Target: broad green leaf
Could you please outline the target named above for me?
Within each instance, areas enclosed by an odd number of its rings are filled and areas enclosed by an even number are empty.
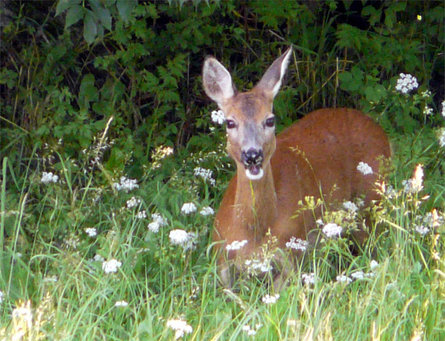
[[[59,0],[56,7],[56,16],[60,15],[62,13],[71,7],[80,3],[80,0]]]
[[[91,44],[95,39],[97,35],[97,25],[94,16],[92,15],[90,11],[88,11],[85,16],[84,23],[84,33],[83,31],[84,38],[88,44]]]
[[[66,16],[65,24],[65,28],[68,28],[74,24],[84,17],[84,8],[78,5],[74,5],[68,9]]]
[[[124,21],[128,21],[128,20],[133,9],[136,5],[137,4],[136,0],[117,0],[116,3],[117,8],[120,16]]]
[[[110,12],[107,7],[103,7],[100,2],[96,0],[93,0],[89,3],[91,3],[91,7],[94,13],[99,19],[102,24],[107,30],[111,30],[111,24],[112,20]]]

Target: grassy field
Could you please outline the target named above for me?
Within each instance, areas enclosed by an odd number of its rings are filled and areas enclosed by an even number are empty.
[[[442,340],[445,335],[443,312],[445,281],[443,234],[443,207],[431,211],[444,201],[443,178],[421,179],[420,167],[409,183],[401,181],[409,178],[415,164],[404,159],[404,139],[394,139],[394,169],[389,177],[391,184],[380,185],[384,200],[372,210],[376,220],[384,229],[378,237],[373,234],[358,255],[349,253],[349,242],[344,238],[324,238],[320,248],[307,253],[300,268],[296,270],[289,286],[279,292],[254,277],[240,277],[232,291],[219,286],[209,232],[212,228],[213,214],[231,167],[221,147],[214,152],[184,156],[168,148],[159,149],[141,179],[122,178],[105,172],[100,163],[106,134],[82,161],[62,160],[52,174],[33,168],[42,157],[36,153],[19,161],[26,166],[20,175],[8,158],[3,158],[1,192],[1,271],[0,280],[1,340],[168,340],[182,337],[189,340]],[[360,221],[358,214],[345,209],[327,214],[323,219],[340,220],[352,225]],[[423,180],[435,189],[435,196],[429,198]],[[95,173],[108,174],[108,182],[96,180]],[[199,165],[215,165],[214,172]]]

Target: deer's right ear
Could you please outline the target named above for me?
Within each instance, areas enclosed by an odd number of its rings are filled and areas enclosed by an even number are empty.
[[[213,57],[207,57],[204,63],[202,75],[203,79],[203,83],[204,89],[206,93],[211,99],[217,103],[220,108],[226,100],[234,96],[235,92],[234,88],[230,74],[226,68]]]

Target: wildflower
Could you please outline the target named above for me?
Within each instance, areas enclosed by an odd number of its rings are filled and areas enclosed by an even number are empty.
[[[122,264],[121,262],[116,260],[117,259],[112,259],[108,261],[104,261],[102,264],[102,268],[106,274],[111,273],[116,273],[119,268],[120,268]]]
[[[425,116],[429,116],[433,114],[433,109],[430,107],[426,105],[423,111],[423,113]]]
[[[309,243],[306,241],[299,238],[291,237],[290,241],[285,244],[287,248],[303,251],[306,251],[307,247]]]
[[[262,302],[268,305],[276,303],[280,296],[279,294],[272,295],[266,294],[266,295],[262,297]]]
[[[371,260],[370,265],[370,267],[371,271],[375,271],[379,266],[379,263],[377,261],[373,260]]]
[[[211,207],[207,206],[208,207],[203,207],[200,212],[201,215],[204,216],[212,215],[214,214],[214,210]]]
[[[196,237],[196,233],[192,232],[189,232],[189,233],[184,230],[180,229],[175,229],[171,231],[170,231],[169,235],[170,241],[173,245],[177,245],[181,246],[186,250],[194,248],[195,241]]]
[[[342,231],[342,227],[334,223],[328,223],[322,228],[322,232],[329,238],[332,238],[339,237]]]
[[[262,261],[255,259],[251,260],[247,260],[246,259],[245,264],[249,273],[256,273],[260,272],[261,273],[265,273],[271,271],[273,268],[271,264],[270,265],[270,260],[265,259],[267,260]]]
[[[361,172],[364,176],[365,175],[373,174],[373,170],[372,169],[367,163],[363,162],[359,162],[358,167],[357,165],[357,170]]]
[[[212,170],[199,167],[196,167],[194,170],[194,174],[196,177],[200,177],[204,179],[205,181],[209,181],[209,182],[213,187],[215,184],[215,179],[212,178],[213,174],[213,172]]]
[[[1,290],[0,293],[0,304],[3,302],[4,294]]]
[[[97,254],[93,257],[93,261],[100,262],[104,262],[104,258],[102,256],[98,254]]]
[[[431,91],[427,90],[423,91],[421,94],[422,98],[430,98],[432,94]]]
[[[147,211],[143,210],[139,212],[138,212],[136,216],[136,218],[141,219],[145,219],[147,217],[146,212]]]
[[[365,273],[363,271],[359,270],[360,271],[356,271],[351,274],[351,276],[353,279],[360,280],[364,278],[365,277]]]
[[[191,203],[184,203],[181,209],[181,211],[182,213],[187,215],[192,213],[196,212],[197,209],[194,203],[190,202]]]
[[[418,21],[422,21],[422,16],[421,15],[417,15],[417,19]]]
[[[413,76],[409,74],[407,74],[401,73],[399,79],[397,80],[397,84],[395,88],[398,91],[404,94],[406,94],[410,91],[415,89],[419,86],[418,85],[417,79]]]
[[[424,226],[419,226],[419,225],[415,227],[415,231],[421,235],[423,236],[427,234],[430,230],[428,227]]]
[[[41,182],[45,184],[52,183],[50,182],[57,183],[58,179],[59,179],[58,175],[56,175],[51,172],[43,172],[42,175]]]
[[[190,325],[187,324],[187,322],[181,319],[172,319],[167,321],[167,327],[170,328],[175,331],[175,339],[177,339],[182,338],[185,334],[189,334],[192,333],[193,329]]]
[[[129,304],[125,301],[124,300],[120,301],[116,301],[115,303],[115,307],[127,307],[128,305]]]
[[[128,193],[128,192],[133,190],[139,188],[139,186],[136,179],[131,179],[124,177],[126,176],[121,176],[120,179],[120,183],[113,183],[113,188],[114,188],[118,191],[123,190]]]
[[[252,328],[248,325],[244,325],[242,328],[243,331],[247,333],[248,336],[255,336],[257,332],[262,326],[262,324],[261,323],[257,323],[254,328]]]
[[[352,280],[350,277],[343,275],[339,275],[337,276],[336,277],[336,281],[342,283],[347,283],[347,284],[353,281]]]
[[[88,227],[90,228],[86,228],[85,231],[88,236],[93,237],[97,236],[97,233],[96,228]]]
[[[238,250],[245,246],[248,242],[247,240],[238,241],[236,240],[231,243],[225,246],[227,251]]]
[[[424,177],[423,166],[420,164],[418,164],[415,169],[412,178],[408,180],[405,180],[401,183],[404,185],[404,192],[407,193],[416,193],[420,192],[423,188],[423,175]]]
[[[438,140],[438,144],[439,142],[440,147],[445,148],[445,129],[441,129],[439,135]],[[445,119],[445,116],[444,117]]]
[[[141,203],[141,200],[136,198],[133,196],[131,199],[127,200],[126,205],[126,206],[128,209],[133,208],[137,206]]]
[[[151,215],[151,216],[153,220],[149,225],[148,223],[148,228],[151,232],[156,233],[158,232],[160,227],[167,225],[167,221],[158,213],[155,213]]]
[[[31,308],[31,303],[28,299],[28,301],[23,303],[18,307],[13,310],[12,315],[13,320],[23,321],[27,324],[29,328],[32,324],[32,320],[33,318]],[[16,325],[19,323],[13,323]]]
[[[225,120],[225,115],[223,111],[220,110],[215,111],[217,110],[211,112],[211,117],[213,122],[218,124],[220,125],[224,124]]]
[[[343,203],[343,208],[350,212],[354,213],[358,211],[358,209],[357,205],[350,201],[347,201]]]
[[[445,100],[443,102],[442,100],[441,106],[442,104],[442,109],[441,114],[445,119]]]
[[[307,285],[315,284],[315,273],[303,273],[302,275],[302,279],[304,284]]]

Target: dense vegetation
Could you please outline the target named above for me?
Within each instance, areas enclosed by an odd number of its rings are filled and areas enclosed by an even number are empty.
[[[316,340],[444,340],[444,223],[445,195],[444,12],[443,1],[212,1],[61,0],[51,1],[1,1],[0,115],[1,201],[0,216],[0,339],[146,340],[179,338],[182,327],[185,339],[239,340],[252,337],[262,340],[297,339]],[[212,122],[210,112],[216,108],[203,93],[200,74],[205,55],[212,54],[229,67],[239,90],[251,88],[268,66],[290,44],[295,48],[285,84],[274,104],[279,131],[312,110],[323,107],[358,107],[380,123],[391,139],[394,155],[387,181],[376,186],[384,200],[373,208],[374,220],[384,227],[382,235],[372,235],[360,253],[351,254],[347,238],[325,239],[323,246],[307,255],[289,287],[278,293],[257,278],[241,277],[232,291],[219,286],[210,236],[213,214],[234,168],[224,151],[224,129]],[[346,206],[335,212],[326,212],[324,219],[342,224],[357,222],[358,216]],[[182,244],[176,237],[186,230]]]

